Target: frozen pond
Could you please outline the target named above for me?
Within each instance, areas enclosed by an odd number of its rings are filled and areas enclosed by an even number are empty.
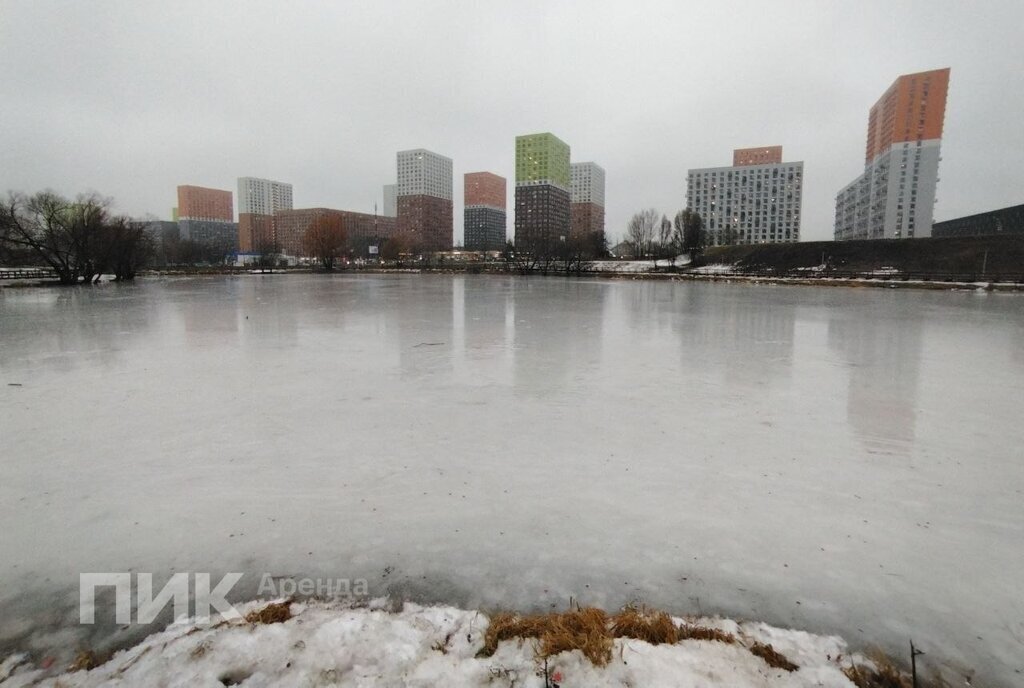
[[[725,613],[846,636],[853,645],[877,643],[902,654],[907,639],[995,684],[1013,685],[1024,669],[1024,297],[1012,294],[498,277],[277,275],[143,280],[138,285],[0,290],[0,643],[44,647],[54,626],[69,625],[64,640],[75,635],[80,571],[242,571],[253,588],[262,573],[369,579],[372,591],[468,605],[565,608],[570,597],[609,608],[637,599],[681,612]]]

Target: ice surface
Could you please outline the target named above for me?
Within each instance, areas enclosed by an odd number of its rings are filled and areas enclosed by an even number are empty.
[[[262,574],[369,579],[372,592],[472,607],[564,608],[570,596],[608,609],[638,599],[681,613],[718,613],[847,637],[854,647],[872,642],[902,654],[910,637],[929,654],[995,685],[1014,685],[1024,670],[1024,501],[1024,422],[1024,300],[1012,294],[505,277],[267,275],[151,280],[89,289],[0,289],[0,643],[32,650],[102,641],[110,626],[77,626],[78,575],[90,571],[246,572],[236,594],[253,594]]]

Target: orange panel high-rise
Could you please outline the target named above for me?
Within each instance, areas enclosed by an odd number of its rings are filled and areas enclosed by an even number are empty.
[[[864,172],[838,193],[836,200],[835,240],[930,237],[931,233],[950,68],[899,76],[869,111]]]

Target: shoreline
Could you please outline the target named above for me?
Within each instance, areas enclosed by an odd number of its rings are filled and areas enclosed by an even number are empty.
[[[856,277],[802,277],[722,272],[707,273],[687,272],[627,271],[597,270],[573,272],[532,272],[524,273],[514,270],[493,270],[474,267],[458,268],[437,267],[383,268],[376,267],[337,270],[329,272],[308,268],[281,268],[270,271],[247,268],[213,268],[148,270],[139,274],[138,278],[229,276],[262,276],[304,274],[325,276],[392,275],[422,274],[427,275],[481,275],[532,278],[586,278],[616,280],[690,281],[791,286],[809,286],[863,288],[916,289],[938,291],[980,291],[1014,293],[1024,293],[1024,282],[1016,281],[982,280],[974,281],[944,280],[938,275],[933,278],[925,276],[913,278],[872,276]],[[14,288],[88,286],[83,284],[63,286],[55,281],[32,279],[0,281],[0,288]]]
[[[129,646],[104,652],[79,647],[72,659],[47,657],[34,661],[26,653],[9,655],[0,660],[0,685],[7,687],[35,686],[90,687],[114,682],[130,685],[165,685],[168,681],[236,685],[251,679],[263,686],[377,680],[386,685],[604,686],[623,685],[810,686],[871,688],[911,683],[902,661],[852,650],[844,638],[715,616],[680,617],[644,607],[628,606],[614,613],[571,605],[567,611],[538,614],[492,613],[443,605],[422,605],[383,598],[356,604],[279,598],[238,604],[239,617],[197,623],[195,619],[181,619]],[[931,677],[919,686],[942,685],[934,658],[918,673]]]

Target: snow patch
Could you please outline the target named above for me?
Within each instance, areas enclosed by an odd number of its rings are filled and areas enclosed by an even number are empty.
[[[709,264],[692,269],[691,272],[699,274],[729,274],[736,271],[736,266],[732,264]]]
[[[535,659],[532,641],[512,640],[502,642],[491,657],[478,657],[489,621],[484,613],[444,606],[426,607],[408,603],[398,613],[376,608],[350,608],[337,603],[292,603],[292,619],[267,625],[236,621],[200,626],[191,621],[178,622],[89,671],[75,671],[56,676],[27,664],[23,655],[10,656],[0,666],[0,684],[5,688],[28,686],[83,688],[113,684],[131,686],[174,685],[229,685],[243,682],[247,686],[341,685],[434,686],[544,686],[543,665]],[[686,640],[673,645],[653,645],[634,639],[616,639],[611,663],[596,668],[577,650],[548,659],[549,675],[558,675],[561,688],[634,685],[715,686],[817,686],[849,688],[852,684],[842,673],[838,658],[847,654],[846,644],[839,638],[713,617],[687,621],[736,633],[742,643]],[[768,643],[800,667],[794,673],[772,668],[746,648],[754,642]],[[243,605],[243,613],[262,607],[263,601]]]

